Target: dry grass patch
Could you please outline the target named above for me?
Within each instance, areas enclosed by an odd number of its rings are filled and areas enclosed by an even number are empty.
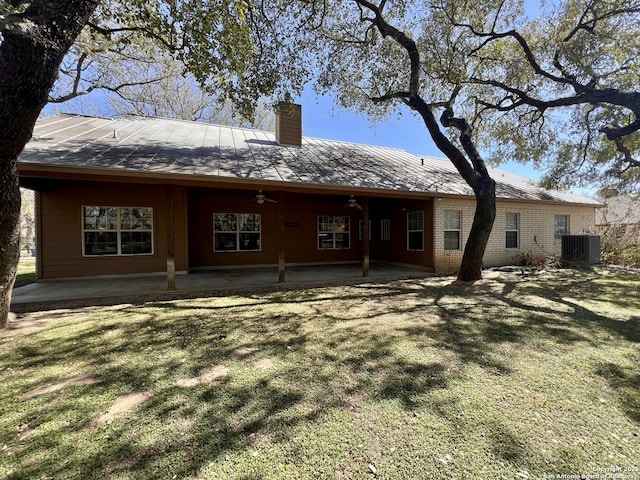
[[[83,374],[71,378],[63,379],[47,385],[40,386],[21,395],[19,400],[27,400],[47,393],[59,391],[68,386],[78,386],[89,385],[97,383],[97,379],[91,374]]]
[[[135,409],[154,396],[152,392],[132,392],[120,396],[115,400],[106,413],[105,413],[90,423],[94,426],[101,427],[111,424],[117,416]]]
[[[176,385],[180,387],[192,387],[205,384],[210,384],[219,379],[226,377],[229,371],[229,368],[223,365],[217,365],[203,370],[197,377],[193,377],[177,380]]]

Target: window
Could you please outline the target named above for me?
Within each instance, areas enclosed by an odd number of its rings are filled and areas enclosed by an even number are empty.
[[[386,241],[390,240],[390,219],[382,219],[381,222],[381,229],[380,240]]]
[[[261,248],[261,218],[260,214],[214,213],[214,251],[259,251]]]
[[[153,208],[125,207],[113,207],[83,206],[82,210],[83,222],[83,256],[129,255],[153,254]]]
[[[569,215],[555,215],[554,220],[554,239],[560,239],[564,235],[569,234]]]
[[[346,216],[318,216],[318,249],[350,249],[350,217]]]
[[[445,250],[459,250],[461,243],[461,211],[444,210],[444,246]]]
[[[408,233],[407,238],[407,250],[424,250],[424,212],[420,211],[418,212],[411,212],[407,214],[407,229]]]
[[[359,220],[359,225],[358,223],[359,230],[358,235],[359,233],[359,240],[362,241],[363,237],[363,220]],[[368,223],[369,230],[369,234],[368,235],[370,241],[372,237],[371,228],[371,220],[369,220]]]
[[[519,213],[507,212],[506,215],[506,248],[519,248]]]

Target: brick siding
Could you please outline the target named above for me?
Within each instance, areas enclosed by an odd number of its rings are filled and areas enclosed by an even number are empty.
[[[595,207],[564,204],[566,205],[550,205],[498,200],[496,218],[483,260],[485,267],[513,264],[517,254],[529,254],[537,258],[543,258],[548,255],[561,256],[561,241],[554,238],[554,215],[569,215],[569,234],[591,233],[595,232]],[[475,200],[441,198],[434,202],[434,227],[433,234],[435,271],[439,273],[452,273],[458,270],[467,238],[472,225],[475,208]],[[444,250],[444,210],[457,210],[461,212],[461,241],[460,250]],[[519,213],[519,229],[518,248],[506,248],[506,212]]]

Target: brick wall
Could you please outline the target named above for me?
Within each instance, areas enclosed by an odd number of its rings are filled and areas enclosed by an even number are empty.
[[[535,257],[543,258],[547,255],[561,256],[561,241],[554,238],[554,215],[569,215],[569,234],[591,233],[595,231],[595,208],[590,206],[562,205],[552,205],[505,201],[498,200],[496,217],[484,258],[485,267],[512,264],[516,255],[528,252]],[[442,198],[434,202],[434,243],[435,271],[439,273],[452,273],[458,270],[475,211],[475,200],[455,199]],[[445,210],[457,210],[461,212],[461,241],[460,250],[444,250],[444,214]],[[519,213],[518,248],[506,248],[506,222],[507,212]]]

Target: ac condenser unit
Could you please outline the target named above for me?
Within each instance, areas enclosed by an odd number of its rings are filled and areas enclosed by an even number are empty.
[[[562,235],[562,244],[561,257],[562,261],[592,264],[597,264],[601,262],[601,240],[599,235]]]

